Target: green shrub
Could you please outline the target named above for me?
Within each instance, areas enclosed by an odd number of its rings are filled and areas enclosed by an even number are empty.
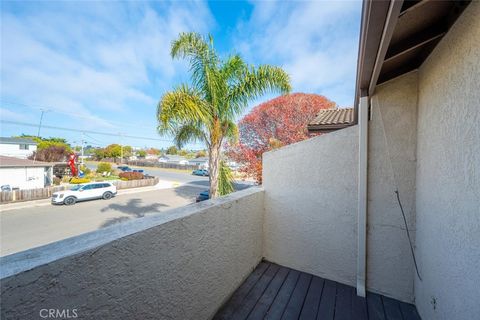
[[[90,182],[91,180],[87,178],[80,178],[74,177],[70,179],[70,183],[73,184],[81,184]]]
[[[96,171],[97,173],[110,172],[112,171],[112,165],[110,163],[104,162],[100,162],[97,167]]]
[[[85,166],[86,165],[82,165],[81,164],[80,169],[85,175],[87,175],[91,173],[91,169]]]
[[[123,172],[119,174],[119,176],[123,181],[123,179],[132,180],[140,180],[144,178],[144,177],[143,173],[137,172]]]
[[[62,179],[58,177],[53,177],[53,185],[60,185],[60,184],[62,181]]]

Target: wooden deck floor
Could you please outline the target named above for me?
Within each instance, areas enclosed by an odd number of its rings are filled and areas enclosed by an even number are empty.
[[[216,315],[214,319],[308,319],[335,320],[352,319],[359,320],[420,320],[419,316],[414,305],[404,303],[396,300],[372,293],[368,293],[366,299],[357,296],[354,288],[349,286],[277,265],[269,262],[261,262],[240,287],[234,293],[230,299]]]

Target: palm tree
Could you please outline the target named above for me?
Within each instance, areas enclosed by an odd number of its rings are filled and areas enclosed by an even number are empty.
[[[219,57],[214,48],[212,36],[207,39],[196,33],[181,33],[178,38],[172,42],[171,51],[172,58],[180,58],[188,60],[190,66],[191,78],[191,84],[183,84],[164,94],[158,105],[158,130],[161,135],[173,135],[175,142],[179,147],[190,142],[202,141],[207,145],[209,153],[210,195],[213,199],[218,196],[218,182],[220,163],[220,153],[223,142],[227,139],[236,140],[238,136],[238,130],[234,121],[247,106],[248,102],[268,92],[287,93],[291,90],[289,75],[277,66],[263,65],[256,67],[246,64],[238,54],[234,54],[223,60]]]

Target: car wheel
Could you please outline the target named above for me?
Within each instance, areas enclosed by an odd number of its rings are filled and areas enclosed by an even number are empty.
[[[113,196],[114,195],[110,192],[105,192],[102,197],[104,200],[108,200],[112,198]]]
[[[74,205],[76,202],[76,198],[74,197],[68,197],[64,200],[64,204],[67,205]]]

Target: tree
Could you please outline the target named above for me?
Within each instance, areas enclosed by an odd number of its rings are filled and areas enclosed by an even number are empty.
[[[227,154],[229,158],[241,164],[241,171],[254,178],[261,184],[262,160],[262,154],[267,151],[309,138],[306,125],[313,120],[320,110],[335,107],[335,103],[323,96],[312,94],[295,93],[273,99],[257,106],[239,122],[239,127],[240,135],[238,144],[228,146]]]
[[[151,149],[147,149],[146,152],[147,154],[154,155],[160,155],[161,153],[162,152],[158,149],[154,148],[149,148]]]
[[[97,160],[101,160],[105,158],[106,158],[105,148],[95,148],[93,151],[94,158]]]
[[[239,134],[234,120],[243,112],[249,102],[268,92],[279,93],[287,93],[291,90],[289,75],[278,67],[267,65],[254,66],[246,64],[238,54],[232,55],[225,59],[219,57],[213,45],[213,38],[206,39],[196,33],[181,33],[178,38],[172,42],[171,53],[172,58],[182,58],[188,60],[190,66],[191,78],[191,84],[183,84],[163,96],[158,105],[158,127],[160,135],[173,135],[176,143],[180,147],[189,142],[202,141],[207,145],[209,153],[209,165],[210,195],[213,199],[218,196],[218,184],[220,157],[221,148],[226,139],[235,140]]]
[[[172,155],[176,155],[178,152],[178,151],[177,147],[173,146],[172,146],[168,148],[167,147],[166,154]]]
[[[34,160],[35,159],[36,161],[51,162],[62,162],[66,160],[66,158],[70,153],[70,152],[65,146],[59,145],[61,146],[52,145],[50,146],[36,151],[28,158]]]
[[[145,158],[147,154],[148,153],[144,150],[141,150],[137,151],[137,156],[143,158]]]
[[[125,145],[127,146],[123,146],[123,155],[124,159],[126,157],[130,157],[132,155],[133,149],[131,146]]]
[[[63,138],[55,137],[45,138],[29,135],[23,134],[18,138],[23,138],[30,139],[36,142],[37,144],[37,151],[42,151],[40,150],[46,149],[52,146],[63,147],[69,152],[72,152],[72,149],[69,143],[67,143],[67,140]]]
[[[178,153],[178,155],[185,157],[190,153],[186,150],[179,150]]]
[[[117,158],[121,156],[122,152],[122,146],[118,144],[109,144],[105,149],[105,156],[109,158]]]
[[[207,155],[206,151],[205,150],[201,150],[197,152],[196,151],[195,158],[206,157]]]

